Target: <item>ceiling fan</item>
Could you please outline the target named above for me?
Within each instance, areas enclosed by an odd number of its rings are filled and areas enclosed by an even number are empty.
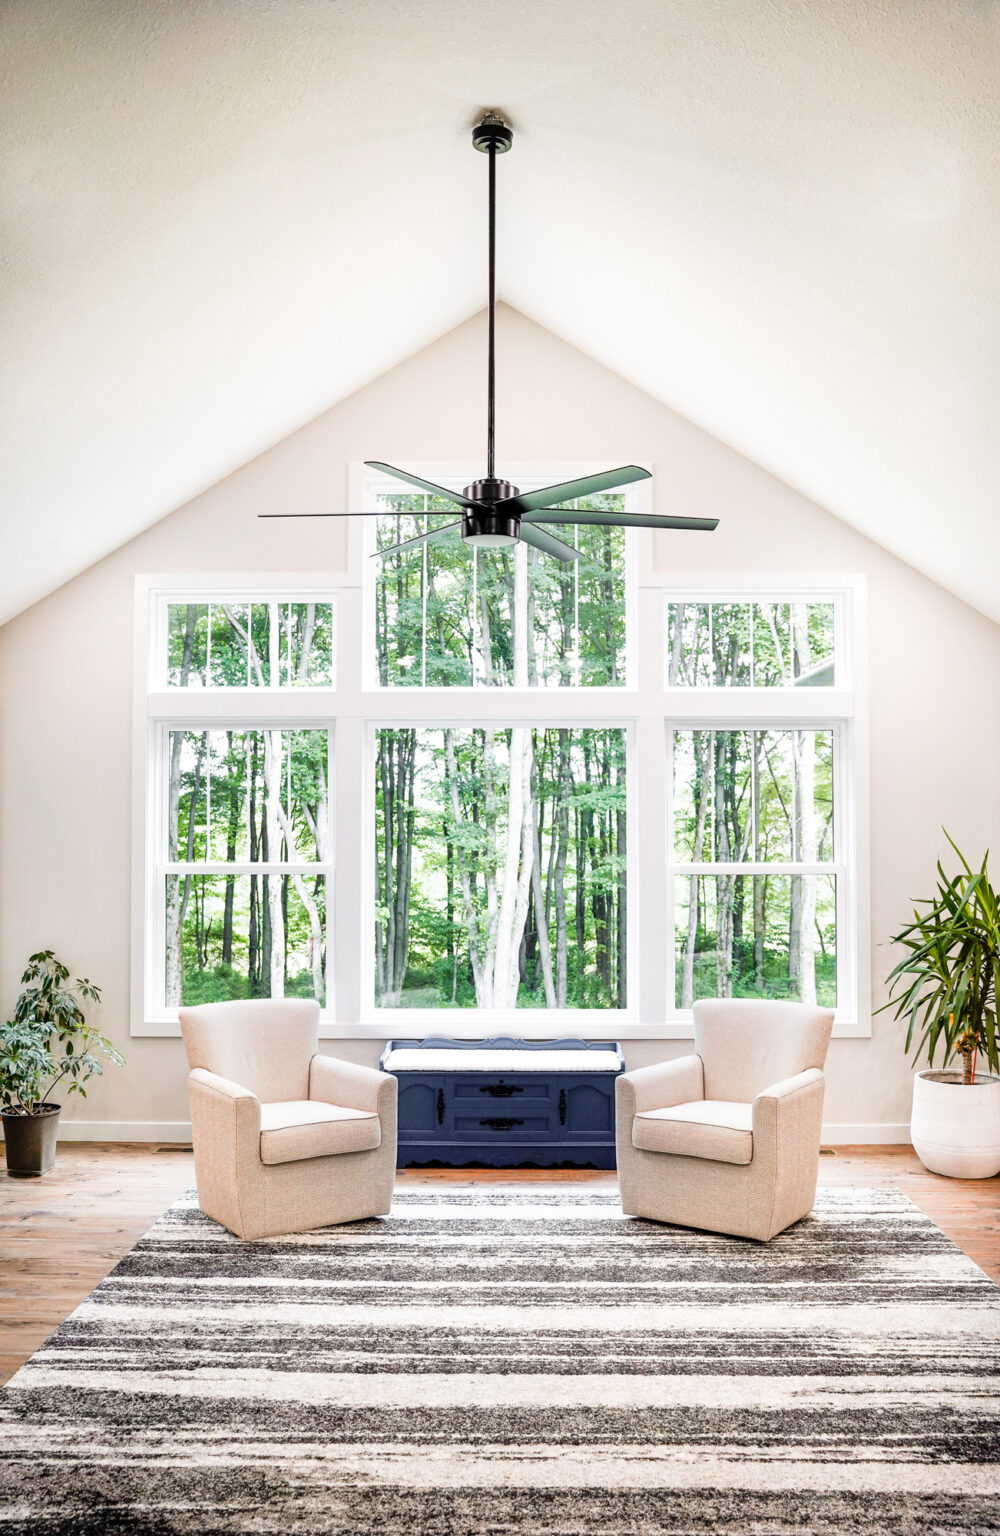
[[[489,156],[488,197],[488,273],[487,474],[458,493],[381,461],[366,461],[366,465],[428,494],[452,502],[462,513],[457,521],[375,552],[377,557],[459,534],[464,542],[475,548],[504,547],[524,542],[566,563],[580,558],[580,551],[552,535],[542,525],[605,525],[712,531],[718,526],[716,519],[583,510],[558,504],[608,491],[651,477],[648,470],[630,465],[523,493],[508,481],[495,476],[495,311],[496,157],[512,148],[513,132],[497,113],[488,110],[473,129],[473,148]],[[353,513],[287,513],[259,514],[267,518],[411,515],[383,510]]]

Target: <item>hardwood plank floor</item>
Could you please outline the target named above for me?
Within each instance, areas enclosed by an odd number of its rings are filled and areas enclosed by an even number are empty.
[[[190,1150],[141,1144],[65,1144],[60,1147],[56,1168],[40,1180],[12,1180],[0,1174],[0,1381],[7,1379],[110,1270],[176,1196],[195,1182]],[[927,1173],[910,1147],[841,1147],[820,1159],[820,1184],[897,1185],[960,1247],[1000,1284],[1000,1178],[980,1181],[951,1180]],[[406,1170],[399,1175],[400,1188],[436,1185],[592,1183],[600,1187],[615,1187],[615,1174],[577,1170],[440,1170]]]

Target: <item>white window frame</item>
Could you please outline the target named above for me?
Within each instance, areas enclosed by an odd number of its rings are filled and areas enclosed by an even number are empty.
[[[668,941],[666,1037],[692,1038],[692,1014],[673,1005],[677,957],[674,919],[675,877],[693,871],[694,865],[676,858],[672,821],[672,757],[674,730],[829,729],[833,732],[835,861],[814,868],[837,877],[837,1001],[834,1036],[865,1039],[871,1035],[870,963],[866,581],[862,576],[838,576],[819,579],[793,575],[692,575],[663,577],[657,585],[662,606],[662,670],[665,741],[665,918]],[[744,602],[751,601],[834,603],[836,687],[795,685],[777,688],[712,686],[668,688],[668,607],[671,602]],[[784,862],[768,865],[702,864],[702,873],[787,873]]]
[[[767,719],[842,725],[851,792],[842,814],[842,847],[852,868],[850,908],[837,942],[854,942],[850,997],[840,996],[834,1034],[865,1037],[871,1033],[868,893],[865,579],[851,576],[673,574],[656,568],[654,533],[639,529],[628,534],[626,684],[616,688],[373,688],[363,657],[374,657],[369,548],[372,519],[348,519],[346,569],[297,573],[189,573],[141,576],[136,579],[133,764],[133,878],[131,1034],[178,1036],[176,1011],[158,1007],[151,986],[156,934],[155,878],[158,733],[173,726],[325,727],[331,734],[327,1006],[320,1023],[321,1038],[377,1038],[428,1033],[474,1038],[511,1027],[530,1039],[571,1032],[592,1039],[691,1038],[691,1021],[674,1010],[667,781],[669,731],[696,720],[715,728]],[[374,730],[380,726],[441,727],[449,724],[602,727],[626,730],[629,828],[628,901],[629,1006],[626,1010],[515,1010],[508,1014],[470,1010],[394,1010],[374,1008]],[[786,600],[802,594],[842,602],[845,660],[853,659],[853,689],[665,689],[665,598],[739,599],[763,593]],[[334,687],[283,689],[167,689],[154,669],[158,606],[167,600],[205,600],[211,592],[234,599],[334,600]],[[575,463],[510,466],[518,485],[554,483],[607,466]],[[407,462],[407,467],[440,484],[464,486],[481,473],[481,465]],[[363,465],[349,467],[346,508],[369,505],[378,484]],[[648,481],[628,491],[630,508],[652,510]]]

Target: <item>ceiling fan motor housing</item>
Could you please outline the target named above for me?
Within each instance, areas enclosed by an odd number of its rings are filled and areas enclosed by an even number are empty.
[[[464,488],[464,494],[468,499],[484,503],[481,509],[463,509],[461,539],[487,547],[502,547],[518,542],[520,537],[520,517],[516,514],[497,510],[496,504],[518,495],[518,488],[505,480],[488,477],[476,481]]]

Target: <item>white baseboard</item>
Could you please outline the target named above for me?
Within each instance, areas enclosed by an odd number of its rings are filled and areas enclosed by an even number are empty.
[[[104,1122],[77,1120],[63,1120],[59,1126],[59,1142],[134,1142],[191,1144],[191,1126],[189,1122]]]
[[[910,1128],[908,1122],[900,1123],[868,1123],[824,1124],[822,1131],[822,1144],[827,1146],[850,1145],[905,1145],[910,1143]]]
[[[63,1120],[60,1126],[59,1141],[182,1143],[191,1143],[191,1126],[189,1122],[106,1122],[75,1120]],[[910,1144],[909,1123],[848,1123],[823,1125],[822,1142],[827,1146],[850,1145],[891,1145]]]

